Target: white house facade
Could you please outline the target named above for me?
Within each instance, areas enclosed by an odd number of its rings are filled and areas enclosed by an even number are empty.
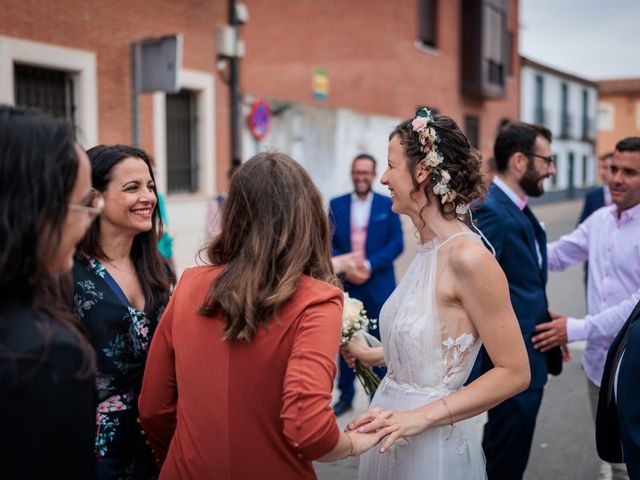
[[[544,125],[551,130],[553,136],[552,149],[557,156],[557,175],[546,180],[546,191],[550,192],[549,198],[572,198],[579,195],[581,191],[597,183],[596,126],[598,92],[596,83],[555,69],[521,57],[521,66],[520,119],[525,122]]]

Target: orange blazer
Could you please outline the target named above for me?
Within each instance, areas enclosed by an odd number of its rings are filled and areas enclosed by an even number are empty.
[[[202,266],[185,271],[160,322],[150,347],[139,404],[141,422],[162,468],[160,479],[316,479],[311,461],[331,451],[338,442],[339,430],[330,404],[341,332],[343,294],[338,288],[303,275],[297,290],[266,328],[261,328],[251,343],[222,341],[221,333],[226,321],[220,317],[205,317],[196,312],[207,296],[210,285],[222,271],[223,267]]]

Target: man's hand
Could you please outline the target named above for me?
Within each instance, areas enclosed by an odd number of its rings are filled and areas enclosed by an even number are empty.
[[[345,272],[357,266],[357,257],[354,253],[350,252],[345,254],[335,256],[331,258],[334,269],[336,273],[340,273]]]
[[[345,277],[347,281],[354,285],[361,285],[367,282],[371,276],[371,272],[363,265],[358,267],[353,268],[346,271]]]
[[[564,345],[568,343],[567,336],[567,317],[553,313],[552,314],[553,320],[549,322],[536,325],[536,330],[537,334],[532,338],[533,346],[540,351],[545,352],[555,347]],[[566,357],[566,353],[564,352],[563,357]]]

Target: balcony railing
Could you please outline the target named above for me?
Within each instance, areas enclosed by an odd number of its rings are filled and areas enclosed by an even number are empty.
[[[549,114],[548,110],[540,107],[536,107],[534,110],[534,123],[541,125],[548,126],[549,118]]]
[[[560,138],[566,139],[571,138],[571,134],[573,125],[573,116],[567,113],[561,114],[560,129]]]
[[[593,142],[596,140],[596,122],[594,118],[590,117],[582,117],[582,133],[581,137],[582,141]]]

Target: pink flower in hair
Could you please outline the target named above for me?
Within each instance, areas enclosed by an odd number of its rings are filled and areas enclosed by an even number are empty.
[[[428,122],[426,118],[422,117],[416,117],[412,122],[412,127],[415,132],[419,132],[426,128],[428,124]]]

